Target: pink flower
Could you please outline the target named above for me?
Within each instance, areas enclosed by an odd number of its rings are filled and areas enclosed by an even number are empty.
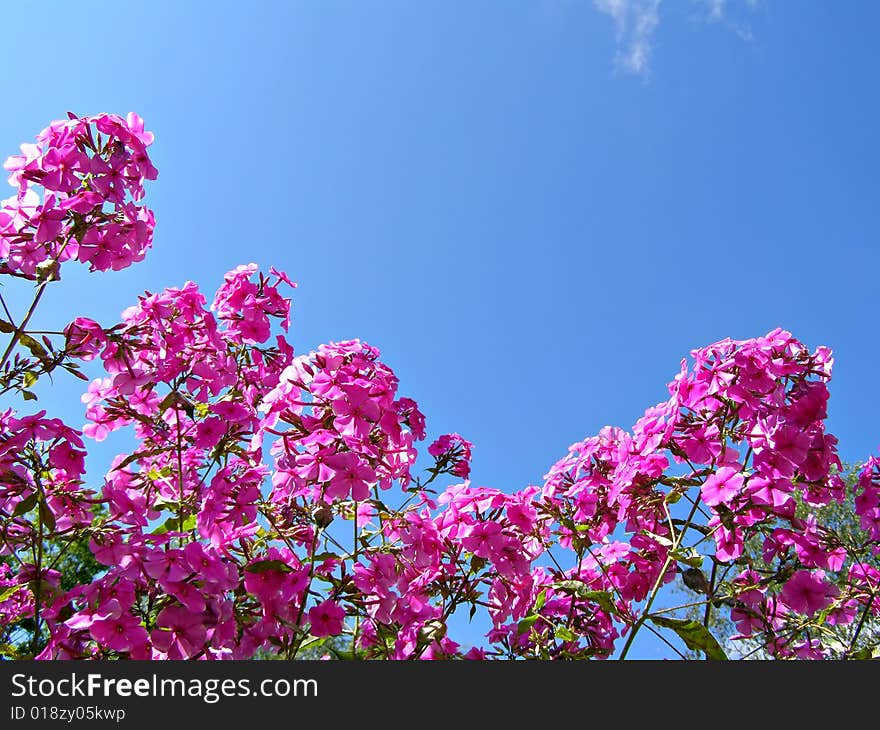
[[[479,557],[490,558],[499,553],[504,546],[506,541],[501,525],[493,521],[485,521],[477,524],[469,530],[467,536],[461,540],[462,546]]]
[[[206,608],[206,604],[205,599],[202,593],[193,583],[184,581],[177,583],[165,581],[160,583],[160,587],[170,596],[175,598],[189,611],[196,614],[201,614]]]
[[[238,572],[234,564],[225,562],[215,551],[198,542],[193,542],[185,545],[184,552],[186,563],[199,580],[215,584],[219,587],[231,588],[238,584]]]
[[[115,619],[119,618],[122,614],[123,610],[118,600],[114,599],[110,599],[93,609],[86,609],[77,612],[64,622],[67,627],[76,630],[88,629],[97,622]]]
[[[334,471],[334,475],[326,490],[326,495],[331,499],[347,499],[350,495],[353,500],[360,501],[367,499],[370,494],[370,484],[376,480],[376,473],[356,454],[352,452],[343,452],[327,457],[326,463]]]
[[[826,581],[824,571],[820,570],[812,572],[800,569],[786,583],[781,592],[781,600],[786,606],[799,613],[809,616],[829,606],[838,592],[837,588]]]
[[[77,317],[64,330],[66,338],[66,351],[74,356],[87,361],[92,360],[108,342],[102,327],[96,321],[83,317]]]
[[[179,582],[192,573],[181,550],[170,550],[166,551],[156,549],[147,555],[144,565],[145,571],[150,577],[160,581]]]
[[[142,259],[151,242],[154,223],[152,211],[134,203],[144,196],[143,181],[156,178],[156,173],[145,150],[153,135],[143,130],[143,121],[133,113],[126,121],[115,115],[100,114],[95,116],[54,122],[38,136],[35,144],[22,145],[22,154],[10,158],[4,166],[12,172],[9,182],[20,189],[14,201],[0,202],[0,250],[7,272],[19,271],[31,277],[42,262],[54,259],[59,264],[73,259],[90,265],[91,270],[120,269]],[[95,144],[93,127],[105,135],[100,146]]]
[[[344,386],[343,391],[346,397],[334,399],[333,408],[335,415],[335,424],[340,433],[344,435],[366,438],[369,434],[373,423],[379,419],[380,413],[380,407],[371,397],[368,391],[358,386]]]
[[[123,612],[120,616],[97,619],[90,625],[90,632],[95,641],[103,648],[119,652],[142,652],[146,645],[148,637],[147,631],[141,624],[139,619],[127,612]]]
[[[419,410],[416,402],[409,398],[404,397],[395,402],[398,414],[405,418],[416,440],[423,440],[425,437],[425,432],[426,420],[423,414]]]
[[[729,503],[732,498],[740,491],[744,480],[742,473],[738,469],[728,466],[723,466],[707,478],[701,489],[701,495],[705,504],[712,506]]]
[[[70,478],[76,478],[82,475],[85,470],[84,463],[86,452],[75,449],[66,441],[62,441],[50,451],[49,460],[51,466],[62,471]]]
[[[375,506],[369,502],[360,502],[357,507],[357,517],[356,515],[358,529],[367,525],[376,516],[377,512]]]
[[[210,449],[217,445],[218,441],[227,433],[227,425],[219,418],[214,417],[206,419],[198,424],[194,441],[195,446],[201,448]]]
[[[328,465],[328,461],[334,456],[334,452],[328,448],[320,448],[313,451],[309,451],[297,455],[293,473],[305,481],[322,483],[330,480],[334,477],[336,472]]]
[[[721,561],[726,562],[738,559],[742,554],[744,546],[742,531],[738,529],[729,530],[725,528],[717,516],[713,516],[708,525],[713,528],[716,547],[716,557]]]
[[[470,472],[471,451],[474,445],[456,433],[440,435],[428,448],[428,453],[437,458],[440,468],[448,468],[450,473],[465,479],[469,478]]]
[[[343,629],[345,614],[344,609],[334,602],[327,600],[309,610],[309,619],[311,626],[310,633],[316,637],[335,636],[341,634]]]
[[[156,622],[158,628],[152,631],[151,638],[154,646],[157,650],[166,654],[169,659],[185,659],[195,656],[203,649],[206,638],[206,629],[201,615],[181,606],[168,606],[160,611],[157,617]]]
[[[800,464],[805,460],[810,443],[809,436],[794,428],[781,428],[774,433],[770,442],[774,452],[796,465]]]

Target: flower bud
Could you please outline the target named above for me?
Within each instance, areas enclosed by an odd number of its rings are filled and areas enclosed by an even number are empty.
[[[333,521],[334,516],[330,505],[322,504],[315,508],[312,514],[313,519],[320,529],[326,528]]]

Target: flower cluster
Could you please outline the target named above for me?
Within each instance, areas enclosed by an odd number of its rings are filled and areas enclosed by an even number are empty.
[[[61,345],[29,335],[26,320],[0,328],[12,337],[0,364],[1,393],[26,390],[43,373],[60,366],[77,375],[83,362],[100,371],[83,396],[86,423],[81,432],[42,411],[25,416],[8,409],[0,415],[0,643],[11,656],[44,658],[239,659],[270,654],[293,658],[314,646],[343,657],[390,658],[624,658],[641,629],[677,634],[687,647],[719,659],[726,652],[707,629],[711,613],[726,615],[744,640],[777,657],[821,658],[829,653],[821,632],[827,626],[855,626],[850,653],[867,618],[880,616],[880,458],[870,458],[856,477],[855,510],[862,533],[846,536],[816,516],[819,509],[848,499],[835,437],[825,431],[833,357],[826,347],[812,351],[783,329],[745,341],[724,340],[693,352],[668,387],[669,399],[647,410],[629,431],[611,426],[572,446],[539,483],[510,493],[470,483],[473,444],[455,432],[438,436],[425,450],[428,463],[420,473],[418,444],[428,436],[425,418],[376,348],[358,340],[329,343],[298,355],[288,339],[293,283],[285,273],[248,263],[228,272],[211,300],[193,282],[140,296],[112,328],[78,316],[65,327]],[[96,270],[119,269],[143,258],[152,238],[153,216],[142,204],[144,181],[157,177],[145,149],[153,140],[137,116],[104,115],[54,123],[6,164],[18,193],[0,208],[0,273],[37,281],[38,288],[57,278],[60,263],[76,259]],[[467,649],[447,633],[454,617],[480,611],[490,624],[484,645]],[[86,442],[126,443],[101,480],[85,476]],[[676,578],[696,594],[704,623],[690,621],[664,599]],[[72,572],[65,561],[79,549],[85,556]],[[12,354],[24,346],[36,360]]]
[[[449,473],[462,479],[468,479],[470,475],[471,452],[473,444],[456,433],[444,434],[437,438],[428,448],[428,453],[436,459],[440,468],[447,467]]]
[[[35,143],[23,144],[20,155],[10,157],[3,166],[10,172],[9,181],[16,190],[16,194],[0,203],[0,256],[4,273],[16,273],[29,278],[58,278],[58,265],[69,260],[76,260],[89,265],[91,270],[119,270],[143,259],[152,242],[154,223],[153,212],[138,203],[144,196],[143,181],[156,179],[157,172],[145,150],[154,140],[137,114],[129,114],[125,120],[109,113],[54,122],[37,136]]]

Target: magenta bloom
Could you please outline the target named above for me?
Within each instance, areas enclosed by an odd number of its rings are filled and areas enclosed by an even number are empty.
[[[332,636],[338,635],[342,632],[345,615],[345,610],[333,601],[326,601],[310,609],[309,614],[309,619],[311,626],[311,634],[317,637]]]
[[[85,470],[84,461],[87,452],[72,448],[68,442],[62,441],[50,451],[49,460],[50,465],[54,468],[65,472],[69,477],[76,478],[83,474]]]
[[[352,499],[359,501],[367,499],[370,494],[370,484],[376,480],[375,472],[362,459],[352,452],[344,452],[327,457],[326,462],[335,473],[326,491],[327,496],[332,499],[347,499],[350,493]]]
[[[741,489],[744,479],[742,474],[736,469],[728,466],[723,466],[715,473],[709,476],[701,489],[702,498],[705,504],[712,506],[729,502]]]
[[[213,448],[227,432],[227,425],[219,418],[214,417],[206,419],[197,426],[194,443],[196,447],[208,449]]]
[[[139,619],[126,611],[117,617],[110,617],[96,620],[90,627],[91,634],[101,647],[119,652],[131,652],[144,648],[148,637],[146,629],[142,626]]]
[[[462,546],[466,549],[483,558],[490,558],[497,554],[505,543],[502,527],[499,523],[492,521],[487,521],[478,524],[469,530],[468,534],[461,539]]]
[[[780,428],[772,437],[770,443],[775,453],[791,462],[792,464],[797,465],[801,464],[806,458],[810,442],[809,437],[798,429],[790,428]]]
[[[796,612],[809,616],[827,607],[837,593],[837,588],[824,580],[824,571],[818,570],[813,572],[802,570],[796,572],[786,583],[781,592],[781,599],[784,604]]]
[[[75,630],[88,629],[97,622],[117,619],[123,612],[119,601],[115,599],[110,599],[93,610],[85,610],[75,613],[64,622],[67,627]]]
[[[379,419],[380,413],[380,407],[371,397],[368,391],[356,386],[343,386],[345,398],[338,398],[333,401],[333,408],[335,415],[335,424],[341,434],[365,439],[369,434],[373,423]]]
[[[77,317],[65,328],[66,348],[68,352],[85,361],[91,361],[102,350],[107,343],[107,338],[102,327],[96,321],[83,317]]]
[[[193,542],[185,546],[184,551],[186,563],[198,579],[222,587],[233,587],[237,581],[237,570],[228,563],[224,562],[220,556],[214,551],[197,542]]]
[[[428,453],[447,465],[451,474],[467,479],[470,474],[471,451],[474,445],[457,433],[441,434],[428,448]]]
[[[145,572],[152,578],[161,581],[179,582],[187,577],[191,572],[182,550],[171,550],[167,551],[155,550],[147,555],[144,565]]]
[[[310,451],[297,455],[296,464],[293,469],[294,474],[304,480],[309,481],[325,482],[331,480],[336,473],[327,463],[328,459],[332,457],[334,453],[329,449],[323,448],[310,453]]]
[[[155,629],[151,634],[153,644],[156,649],[166,654],[169,659],[186,659],[194,656],[202,650],[206,637],[206,630],[201,616],[181,606],[168,606],[159,613],[156,623],[159,628]]]

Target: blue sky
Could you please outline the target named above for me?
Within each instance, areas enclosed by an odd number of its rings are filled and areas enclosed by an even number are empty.
[[[138,111],[157,136],[151,153],[160,172],[147,197],[158,219],[154,249],[145,262],[116,275],[69,272],[41,315],[44,322],[67,320],[74,311],[110,323],[142,292],[195,280],[211,293],[226,270],[250,261],[284,269],[297,281],[292,339],[299,352],[325,341],[359,337],[379,347],[400,378],[402,392],[420,401],[432,435],[455,430],[475,442],[473,482],[511,490],[537,481],[570,444],[609,424],[627,427],[658,400],[688,350],[725,337],[748,338],[782,325],[812,347],[826,344],[837,352],[829,421],[845,460],[863,459],[880,444],[876,322],[880,103],[875,93],[877,4],[768,0],[581,0],[196,3],[55,2],[4,5],[5,94],[0,102],[0,151],[4,157],[64,112]],[[77,423],[82,410],[59,397],[50,406]]]

